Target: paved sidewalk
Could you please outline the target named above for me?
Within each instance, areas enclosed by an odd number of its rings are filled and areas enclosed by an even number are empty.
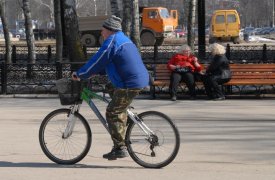
[[[57,98],[6,98],[2,96],[0,106],[1,113],[0,120],[0,180],[51,180],[64,179],[69,180],[108,179],[130,180],[138,179],[151,180],[170,179],[177,180],[181,179],[192,180],[270,180],[275,179],[275,101],[266,99],[233,99],[222,101],[194,100],[196,101],[182,100],[174,102],[167,100],[156,100],[138,99],[133,103],[136,112],[155,110],[163,112],[170,116],[176,123],[180,131],[181,139],[181,147],[177,158],[167,167],[160,169],[144,169],[128,158],[115,161],[104,160],[101,155],[111,150],[111,139],[85,103],[82,107],[81,112],[89,121],[93,134],[93,140],[91,149],[87,157],[78,164],[69,166],[57,165],[50,161],[43,153],[39,145],[38,132],[41,121],[50,111],[62,107]],[[104,114],[105,104],[100,103],[99,108]]]

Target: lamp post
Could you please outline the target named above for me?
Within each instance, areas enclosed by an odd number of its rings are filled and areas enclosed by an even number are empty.
[[[205,59],[205,49],[206,51],[205,44],[206,46],[205,37],[205,1],[203,0],[198,0],[198,52],[199,56],[201,59]]]

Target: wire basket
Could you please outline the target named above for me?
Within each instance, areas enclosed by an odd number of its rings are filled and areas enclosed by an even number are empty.
[[[80,95],[82,89],[80,81],[73,81],[72,79],[64,78],[56,81],[56,85],[58,92],[61,104],[64,105],[70,105],[75,104],[81,102]]]

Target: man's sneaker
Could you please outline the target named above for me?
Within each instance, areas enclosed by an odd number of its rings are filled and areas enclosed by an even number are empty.
[[[128,157],[128,155],[127,148],[123,146],[123,147],[114,148],[111,150],[112,151],[108,153],[103,155],[103,158],[110,160],[116,160],[117,158],[121,158]]]

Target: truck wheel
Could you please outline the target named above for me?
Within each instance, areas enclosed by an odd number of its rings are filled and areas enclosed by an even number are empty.
[[[240,42],[240,38],[238,37],[234,37],[233,40],[234,45],[235,44],[239,44]]]
[[[141,44],[144,46],[154,46],[155,42],[156,44],[156,39],[152,33],[150,32],[145,32],[141,34]]]
[[[84,45],[88,46],[95,47],[97,42],[95,36],[92,34],[84,34],[81,38],[81,43]]]

